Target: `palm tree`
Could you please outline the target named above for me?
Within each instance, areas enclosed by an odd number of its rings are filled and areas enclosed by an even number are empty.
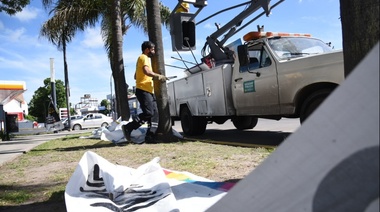
[[[157,0],[146,0],[146,6],[148,21],[147,19],[148,26],[148,30],[149,40],[156,44],[155,49],[156,53],[152,59],[152,67],[155,72],[161,74],[165,75],[164,56],[162,36],[161,24],[161,18],[159,9],[159,4]],[[169,142],[173,142],[179,139],[173,136],[172,135],[172,131],[170,115],[170,111],[168,101],[168,97],[167,88],[165,84],[156,81],[154,85],[155,94],[157,98],[157,104],[159,112],[159,122],[158,131],[159,135],[158,139]]]
[[[57,0],[56,6],[53,8],[54,16],[50,19],[56,25],[63,24],[62,19],[74,29],[74,32],[78,30],[83,30],[88,27],[94,27],[101,19],[101,31],[110,63],[115,86],[116,100],[118,105],[117,109],[123,120],[128,120],[130,116],[129,105],[128,107],[127,85],[125,79],[124,67],[122,51],[122,36],[126,34],[127,30],[132,26],[141,28],[147,33],[147,28],[145,8],[145,0],[61,0]],[[160,12],[163,18],[163,24],[168,27],[170,10],[166,7],[160,4]],[[44,8],[49,8],[53,4],[53,0],[43,0]]]
[[[63,52],[64,68],[65,84],[66,104],[66,108],[68,112],[68,125],[69,131],[71,131],[70,122],[70,116],[69,91],[70,87],[69,89],[68,69],[66,55],[66,43],[69,43],[72,39],[73,38],[75,33],[75,29],[71,27],[72,26],[68,24],[64,21],[60,22],[64,24],[55,24],[54,22],[59,20],[57,20],[51,19],[43,24],[43,25],[40,32],[40,36],[43,36],[47,38],[53,45],[57,46],[58,50],[62,50]]]
[[[366,55],[379,41],[379,0],[369,0],[365,1],[357,0],[346,1],[344,0],[340,0],[340,7],[342,27],[343,43],[345,76],[348,76],[351,72],[356,66]]]

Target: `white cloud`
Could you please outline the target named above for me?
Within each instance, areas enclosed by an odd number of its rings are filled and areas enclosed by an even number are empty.
[[[217,29],[215,25],[215,24],[208,23],[204,25],[203,28],[216,30]]]
[[[98,28],[90,28],[85,31],[84,36],[84,40],[82,41],[82,45],[89,48],[97,48],[105,46],[101,36],[100,29],[100,28],[96,27]]]
[[[22,27],[20,28],[19,28],[15,30],[6,29],[4,34],[0,36],[4,36],[6,40],[10,41],[11,42],[15,42],[20,41],[23,36],[25,35],[26,29]]]
[[[38,14],[41,10],[34,7],[30,7],[26,6],[21,12],[16,13],[15,17],[21,21],[22,22],[26,22],[30,20],[35,19],[38,15]]]

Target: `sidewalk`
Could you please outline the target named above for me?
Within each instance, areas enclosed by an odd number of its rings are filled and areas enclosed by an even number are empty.
[[[0,141],[0,167],[7,162],[11,161],[17,157],[29,151],[35,147],[50,140],[59,138],[67,136],[65,135],[84,133],[93,131],[93,129],[90,130],[72,131],[60,131],[57,133],[51,133],[37,134],[42,132],[41,130],[37,131],[33,131],[18,133],[14,134],[17,136],[8,141]],[[29,135],[23,135],[23,133],[27,134]]]

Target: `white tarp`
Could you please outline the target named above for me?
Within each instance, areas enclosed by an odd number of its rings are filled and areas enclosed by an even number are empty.
[[[280,212],[318,212],[379,211],[379,44],[377,44],[367,57],[359,64],[351,74],[297,131],[286,139],[264,162],[239,183],[224,197],[207,211],[212,212],[235,211]]]
[[[204,211],[224,196],[235,183],[216,182],[197,176],[187,172],[179,172],[161,168],[158,157],[149,162],[135,169],[119,165],[115,165],[93,152],[89,151],[84,154],[75,170],[66,187],[65,192],[65,198],[66,208],[68,212],[99,211],[116,211],[173,212],[177,211],[186,212],[191,212]]]
[[[116,144],[120,144],[125,143],[127,142],[124,136],[122,129],[122,125],[124,125],[128,123],[127,121],[122,121],[121,123],[117,124],[116,122],[112,122],[110,126],[107,128],[103,127],[98,129],[98,130],[93,132],[93,138],[95,136],[100,139],[104,141],[110,141]],[[145,137],[147,130],[147,126],[144,126],[144,125],[139,128],[131,132],[131,139],[133,143],[140,144],[144,142],[145,141]],[[179,138],[183,138],[183,136],[179,133],[176,130],[172,129],[173,135]]]

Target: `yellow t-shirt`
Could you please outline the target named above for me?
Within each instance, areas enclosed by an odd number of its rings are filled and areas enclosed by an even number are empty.
[[[182,3],[181,5],[182,7],[179,7],[176,11],[176,13],[187,12],[188,12],[188,11],[190,8],[189,4],[187,3]],[[187,8],[187,11],[185,9],[181,8],[184,7]]]
[[[141,54],[138,59],[136,65],[136,70],[135,74],[136,78],[136,88],[146,91],[150,93],[154,93],[153,81],[152,77],[145,75],[143,69],[144,66],[148,66],[152,71],[151,65],[151,61],[149,57],[144,54]]]

